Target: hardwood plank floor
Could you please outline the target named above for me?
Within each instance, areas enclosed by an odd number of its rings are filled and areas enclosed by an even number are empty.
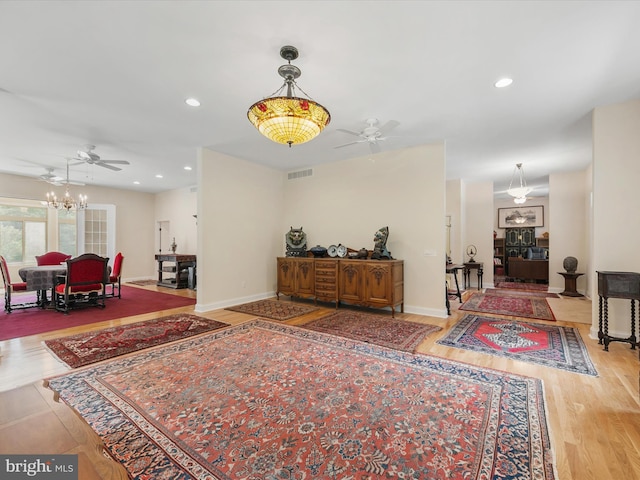
[[[457,310],[458,302],[452,302],[452,315],[445,319],[402,313],[395,314],[400,319],[442,326],[443,330],[427,337],[418,348],[419,352],[542,379],[544,383],[548,420],[559,480],[640,480],[640,423],[639,364],[638,353],[626,344],[614,342],[607,353],[589,335],[591,309],[589,299],[562,298],[549,301],[557,319],[556,325],[572,326],[579,330],[600,376],[591,377],[489,355],[439,345],[435,342],[466,313]],[[127,479],[126,472],[106,455],[97,436],[69,407],[54,401],[53,393],[42,385],[42,378],[68,371],[42,345],[42,340],[154,318],[178,312],[193,312],[193,306],[125,318],[28,337],[0,342],[0,453],[75,453],[79,455],[80,479],[85,480]],[[223,310],[217,310],[199,315],[235,325],[256,318],[250,315]],[[322,305],[319,310],[285,322],[294,325],[300,325],[334,311],[332,305]],[[167,292],[178,295],[195,296],[194,292],[184,289]],[[153,286],[141,288],[167,290]]]

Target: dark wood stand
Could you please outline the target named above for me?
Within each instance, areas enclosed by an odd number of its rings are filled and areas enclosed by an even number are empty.
[[[176,289],[185,288],[195,288],[195,279],[196,255],[176,254],[156,254],[155,258],[158,264],[158,278],[157,285]],[[165,262],[172,264],[167,266]]]
[[[636,327],[636,313],[635,302],[640,300],[640,273],[632,272],[624,272],[598,271],[599,317],[599,344],[604,344],[604,350],[608,351],[609,342],[616,341],[630,343],[632,349],[640,345],[635,335]],[[631,335],[627,338],[613,337],[608,334],[608,298],[630,299],[631,305]]]
[[[557,272],[564,277],[565,281],[565,288],[561,295],[571,297],[582,297],[585,296],[577,292],[577,278],[584,273],[579,273]]]
[[[446,264],[446,274],[452,274],[455,280],[455,290],[451,290],[447,282],[445,282],[445,303],[448,315],[452,314],[451,313],[450,308],[450,298],[457,298],[462,304],[462,299],[457,273],[460,270],[464,270],[464,266],[455,264]]]
[[[477,271],[477,288],[478,290],[482,289],[483,269],[483,262],[467,262],[463,264],[464,266],[463,272],[464,280],[464,287],[466,291],[466,288],[471,286],[471,270],[476,269]]]

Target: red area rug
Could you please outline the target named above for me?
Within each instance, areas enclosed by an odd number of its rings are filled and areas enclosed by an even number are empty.
[[[226,308],[226,310],[239,312],[276,320],[285,320],[306,314],[318,310],[315,306],[301,305],[283,301],[267,299]]]
[[[508,320],[474,315],[466,315],[444,336],[435,343],[542,365],[572,372],[594,376],[598,375],[578,330],[574,328],[551,325]]]
[[[418,478],[551,480],[555,478],[541,380],[464,364],[433,356],[409,354],[275,322],[256,320],[73,371],[48,380],[47,384],[98,433],[110,454],[125,467],[132,478],[293,479]]]
[[[192,336],[224,327],[228,324],[186,313],[180,313],[156,319],[99,330],[45,341],[46,347],[67,366],[74,368],[94,363],[136,351]]]
[[[413,352],[426,336],[433,332],[441,330],[439,326],[410,322],[385,316],[352,311],[346,311],[342,310],[300,326],[308,329],[345,337],[407,352]]]
[[[0,314],[0,340],[4,340],[48,332],[60,329],[94,323],[102,321],[192,305],[196,304],[195,299],[133,287],[122,286],[122,298],[108,298],[104,309],[90,307],[71,311],[68,315],[49,309],[32,308],[23,310],[17,310],[8,315],[4,310]]]
[[[545,320],[556,321],[553,313],[546,299],[519,295],[496,295],[476,293],[458,308],[458,309],[483,313],[506,315]]]
[[[545,292],[548,291],[548,285],[531,283],[517,282],[499,282],[496,286],[497,288],[506,289],[524,290],[543,291]]]

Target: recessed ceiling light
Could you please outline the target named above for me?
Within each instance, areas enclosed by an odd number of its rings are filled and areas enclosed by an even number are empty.
[[[138,185],[141,183],[138,181],[134,181],[133,184]]]
[[[155,177],[160,179],[163,178],[163,175],[160,174],[156,174]]]
[[[513,80],[510,78],[503,78],[499,80],[493,85],[497,88],[503,88],[508,86],[512,84]]]
[[[192,167],[190,166],[186,166],[185,165],[184,170],[191,171],[192,169]]]
[[[186,104],[193,107],[198,107],[201,105],[199,101],[197,99],[193,98],[187,98],[185,101]]]

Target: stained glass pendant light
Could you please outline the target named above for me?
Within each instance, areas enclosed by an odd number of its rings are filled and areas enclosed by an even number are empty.
[[[288,64],[280,66],[278,70],[279,75],[285,79],[283,85],[269,97],[256,102],[249,108],[247,115],[250,122],[266,137],[275,142],[291,146],[304,143],[314,138],[329,124],[331,117],[329,112],[325,107],[314,101],[297,85],[296,80],[301,74],[300,69],[290,63],[298,57],[298,50],[292,46],[283,46],[280,51],[281,57],[288,61]],[[307,98],[296,97],[296,88],[302,92]],[[286,96],[283,96],[283,92],[286,87]]]

